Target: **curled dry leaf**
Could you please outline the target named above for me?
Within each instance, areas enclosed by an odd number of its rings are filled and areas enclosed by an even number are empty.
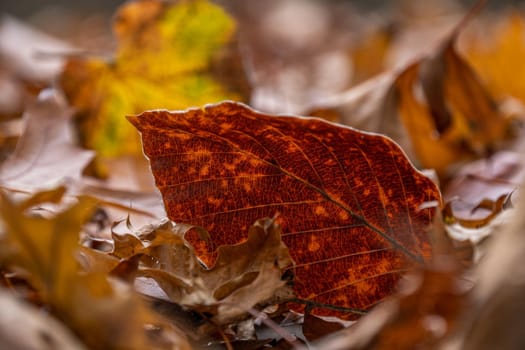
[[[32,104],[24,114],[26,128],[19,140],[14,153],[0,166],[0,186],[11,189],[27,192],[33,192],[38,189],[46,189],[53,188],[67,179],[78,179],[82,171],[94,156],[94,152],[81,149],[75,145],[70,127],[70,119],[72,111],[58,94],[51,90],[44,90],[36,101]]]
[[[452,37],[447,39],[432,56],[428,57],[418,65],[414,65],[406,69],[397,82],[400,92],[400,107],[401,118],[411,137],[413,147],[418,160],[426,167],[435,169],[443,176],[449,165],[459,161],[489,155],[508,135],[508,121],[470,66],[458,54],[455,49],[456,33]],[[419,85],[425,97],[426,105],[420,101],[414,91]]]
[[[480,160],[464,165],[447,186],[444,192],[445,207],[444,218],[448,223],[456,223],[468,228],[478,228],[486,225],[506,208],[510,206],[510,197],[517,189],[525,173],[522,156],[516,152],[508,151],[502,151],[496,153],[489,158]]]
[[[469,350],[485,348],[520,349],[525,346],[525,339],[522,331],[524,323],[523,315],[525,308],[524,298],[525,294],[525,276],[523,267],[525,262],[525,241],[523,237],[525,226],[525,217],[522,213],[525,208],[525,198],[520,196],[516,205],[515,214],[507,222],[489,244],[489,248],[485,257],[476,268],[477,285],[474,294],[474,301],[468,311],[462,330],[459,334],[459,341],[454,349],[465,349]],[[524,180],[519,185],[524,186]]]
[[[313,107],[313,111],[331,109],[338,113],[343,123],[370,131],[383,133],[391,137],[400,144],[414,162],[423,167],[434,169],[444,178],[450,165],[460,161],[475,159],[490,154],[504,140],[510,136],[508,120],[470,65],[459,55],[455,47],[458,35],[466,22],[467,16],[446,39],[432,52],[397,71],[389,72],[365,82],[340,95],[320,102]]]
[[[266,115],[237,103],[225,102],[183,112],[151,111],[128,119],[141,131],[145,153],[149,157],[157,185],[162,193],[167,213],[172,220],[197,225],[208,230],[210,238],[204,241],[193,229],[184,235],[193,246],[198,256],[210,267],[217,263],[217,247],[246,241],[246,230],[257,218],[279,214],[278,221],[283,227],[283,238],[294,261],[294,290],[299,298],[308,302],[361,311],[370,308],[391,293],[401,274],[429,257],[431,248],[425,230],[432,221],[433,208],[420,209],[421,204],[428,201],[440,201],[440,194],[433,182],[415,170],[397,145],[386,137],[332,124],[319,119]],[[336,311],[317,308],[316,313],[331,314]]]
[[[191,246],[182,237],[192,226],[179,224],[174,226],[169,220],[156,226],[145,227],[137,236],[131,234],[121,235],[114,234],[115,247],[112,254],[124,260],[116,267],[113,273],[118,276],[130,279],[142,277],[155,280],[170,301],[212,316],[212,321],[217,324],[227,324],[245,315],[249,309],[259,303],[278,302],[275,296],[285,299],[293,296],[286,286],[286,281],[281,278],[284,268],[292,264],[288,250],[281,241],[281,232],[279,226],[272,219],[264,219],[256,222],[250,229],[246,241],[236,245],[222,246],[218,249],[216,262],[212,269],[207,269],[197,258]],[[151,286],[141,292],[155,296],[159,293]]]
[[[72,105],[80,111],[79,122],[84,145],[97,150],[103,155],[115,155],[140,152],[140,141],[135,133],[123,116],[159,106],[170,108],[183,108],[223,99],[242,100],[241,94],[231,90],[214,76],[214,71],[221,71],[221,67],[229,64],[224,48],[233,38],[235,23],[221,8],[205,0],[172,2],[157,0],[139,0],[126,3],[116,12],[114,28],[119,45],[112,59],[73,57],[68,60],[60,79],[60,83]]]

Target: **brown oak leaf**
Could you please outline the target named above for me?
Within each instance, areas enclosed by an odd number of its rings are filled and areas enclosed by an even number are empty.
[[[113,234],[115,245],[113,254],[123,260],[113,271],[114,275],[134,281],[142,293],[155,297],[162,296],[168,300],[211,316],[214,324],[227,324],[246,315],[247,311],[258,303],[279,302],[281,298],[288,299],[294,295],[286,285],[286,280],[281,278],[284,269],[292,264],[288,250],[281,240],[281,231],[274,219],[260,219],[250,228],[247,240],[241,244],[222,246],[218,249],[215,265],[209,270],[197,258],[193,249],[182,237],[193,226],[180,224],[176,225],[169,221],[164,221],[159,224],[146,226],[137,235],[129,234],[121,235]],[[143,278],[152,279],[156,282],[156,286],[145,282]]]

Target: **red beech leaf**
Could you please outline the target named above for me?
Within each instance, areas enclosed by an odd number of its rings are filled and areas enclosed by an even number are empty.
[[[128,118],[142,133],[143,145],[170,219],[203,227],[211,234],[208,240],[201,239],[197,232],[188,232],[185,237],[195,248],[197,254],[209,267],[214,264],[216,247],[223,245],[239,243],[247,238],[248,229],[257,219],[277,215],[283,230],[282,239],[289,249],[294,262],[294,290],[299,299],[336,308],[367,310],[392,292],[400,275],[412,266],[425,261],[432,254],[426,227],[431,224],[434,209],[420,207],[426,201],[440,201],[440,193],[432,181],[414,169],[401,149],[390,139],[381,135],[362,132],[315,118],[265,115],[233,101],[181,112],[151,111]],[[314,310],[313,314],[321,315],[340,314],[323,308]]]

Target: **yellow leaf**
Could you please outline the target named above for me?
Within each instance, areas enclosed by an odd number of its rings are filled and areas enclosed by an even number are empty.
[[[114,28],[119,44],[116,54],[108,61],[98,58],[73,58],[68,61],[61,76],[61,84],[69,100],[80,111],[80,129],[84,145],[97,150],[103,155],[110,156],[122,154],[141,153],[139,136],[124,116],[155,108],[180,109],[226,99],[243,100],[241,94],[226,86],[211,72],[216,58],[232,40],[235,30],[235,21],[219,7],[204,0],[169,2],[157,0],[139,0],[122,5],[115,18]]]

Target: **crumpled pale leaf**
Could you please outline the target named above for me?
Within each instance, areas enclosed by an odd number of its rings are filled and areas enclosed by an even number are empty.
[[[148,324],[164,325],[162,321],[150,312],[134,293],[125,288],[116,289],[101,271],[91,272],[81,271],[76,257],[80,252],[81,248],[78,242],[82,224],[91,216],[95,208],[96,200],[88,197],[79,197],[78,202],[67,209],[48,218],[42,216],[30,206],[40,206],[49,198],[56,200],[64,190],[59,188],[54,195],[51,190],[43,195],[38,195],[16,204],[6,195],[2,193],[0,213],[4,228],[0,236],[0,255],[3,268],[8,268],[26,278],[39,293],[44,304],[49,306],[50,310],[69,326],[89,347],[113,349],[119,348],[142,349],[157,344],[146,336],[144,327]],[[173,329],[176,340],[181,349],[190,349],[184,337]],[[39,203],[37,198],[43,201]]]
[[[248,238],[245,242],[235,245],[219,247],[216,264],[210,269],[206,268],[196,257],[192,248],[183,238],[185,232],[194,227],[180,224],[175,225],[168,220],[156,226],[147,227],[136,236],[131,234],[121,235],[114,234],[115,248],[112,254],[124,260],[114,269],[114,274],[121,277],[134,279],[140,277],[152,278],[164,292],[169,300],[197,311],[209,313],[216,324],[224,324],[240,318],[252,307],[259,303],[266,302],[276,297],[276,293],[282,298],[291,297],[290,293],[286,286],[286,281],[281,279],[284,268],[289,266],[292,262],[287,249],[280,239],[280,227],[271,219],[264,219],[256,222],[250,229]],[[154,295],[158,291],[152,290],[142,290],[146,294]]]
[[[70,119],[72,111],[58,94],[52,90],[44,90],[37,99],[27,110],[23,116],[26,128],[19,140],[15,150],[6,161],[0,165],[0,186],[11,189],[27,192],[33,192],[37,190],[53,188],[62,183],[67,179],[72,180],[80,178],[81,172],[94,156],[94,152],[85,150],[75,145],[70,126]]]
[[[162,106],[166,108],[175,109],[226,99],[243,100],[242,95],[217,79],[212,71],[218,66],[231,64],[226,47],[233,37],[236,24],[221,8],[205,0],[170,2],[158,0],[137,0],[123,5],[115,16],[114,29],[119,45],[112,59],[72,57],[68,60],[60,79],[60,83],[72,105],[79,110],[79,123],[84,145],[108,156],[126,153],[140,154],[140,141],[136,133],[123,116]]]

